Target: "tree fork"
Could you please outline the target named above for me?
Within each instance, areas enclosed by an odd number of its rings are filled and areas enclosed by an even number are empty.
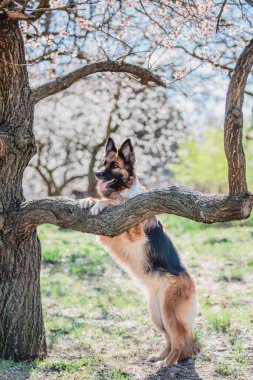
[[[139,196],[119,206],[106,210],[100,215],[96,217],[90,215],[88,211],[81,211],[80,205],[64,198],[33,201],[22,205],[18,219],[17,224],[26,228],[43,223],[51,223],[64,227],[73,228],[83,232],[113,236],[118,235],[128,228],[133,226],[150,216],[161,213],[170,213],[205,223],[212,223],[246,219],[250,216],[253,202],[253,196],[247,191],[246,172],[246,164],[242,141],[243,113],[242,109],[244,95],[247,79],[253,64],[253,38],[242,52],[238,60],[227,92],[224,128],[224,144],[228,165],[229,195],[208,195],[181,188],[173,187],[163,190],[155,190]]]

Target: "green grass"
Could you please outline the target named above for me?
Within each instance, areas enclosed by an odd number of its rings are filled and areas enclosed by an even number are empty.
[[[224,376],[228,376],[232,374],[234,371],[234,366],[231,365],[227,363],[219,363],[216,368],[217,375],[218,374]]]
[[[1,360],[0,358],[0,373],[3,372],[4,372],[15,365],[15,363],[11,360]]]
[[[173,216],[163,216],[162,220],[179,251],[182,258],[196,279],[200,305],[194,336],[197,344],[201,346],[201,351],[194,364],[189,364],[163,372],[156,371],[156,367],[145,360],[148,356],[161,350],[163,346],[163,338],[153,330],[146,308],[146,302],[138,285],[124,273],[98,244],[95,237],[48,225],[40,227],[39,233],[43,249],[41,283],[45,324],[47,335],[49,357],[43,361],[27,362],[19,364],[9,361],[0,361],[0,380],[7,380],[46,380],[64,379],[69,380],[117,380],[144,379],[163,380],[173,378],[187,379],[199,377],[207,380],[215,378],[248,380],[251,376],[250,366],[250,334],[253,318],[251,307],[253,292],[252,288],[253,272],[253,236],[252,231],[253,219],[246,222],[227,223],[222,226],[205,225]]]
[[[230,311],[225,309],[226,310],[221,310],[218,312],[220,313],[207,315],[207,320],[209,323],[212,329],[218,332],[226,333],[228,332],[231,325],[232,316],[230,313]]]
[[[219,276],[218,279],[222,281],[242,281],[243,279],[243,271],[238,268],[235,269],[231,271],[227,272],[222,271]]]
[[[49,263],[53,264],[62,262],[61,261],[61,259],[60,250],[57,248],[50,248],[50,247],[48,248],[43,250],[42,255],[42,259],[44,263]]]
[[[40,364],[40,370],[44,371],[45,372],[63,372],[74,373],[85,367],[89,367],[93,365],[95,363],[95,359],[92,357],[87,357],[77,360],[62,360],[64,359],[56,360],[46,360]]]

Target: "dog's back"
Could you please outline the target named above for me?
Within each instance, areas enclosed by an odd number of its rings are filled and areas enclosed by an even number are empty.
[[[168,273],[177,276],[180,274],[186,273],[186,269],[181,260],[177,251],[168,235],[164,231],[163,227],[160,221],[156,221],[150,229],[146,229],[146,234],[148,238],[147,257],[148,255],[148,271],[153,272]]]

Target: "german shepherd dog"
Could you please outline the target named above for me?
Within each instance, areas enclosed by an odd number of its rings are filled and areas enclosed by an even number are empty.
[[[149,313],[155,327],[165,335],[166,345],[163,351],[157,356],[150,357],[150,361],[162,361],[162,365],[168,367],[192,356],[195,352],[193,340],[193,328],[196,311],[196,294],[194,281],[183,264],[173,244],[163,228],[162,224],[156,217],[152,217],[125,232],[119,236],[113,237],[99,236],[100,243],[107,248],[117,263],[133,276],[138,279],[147,294]],[[98,180],[98,189],[103,199],[86,198],[82,202],[84,208],[92,206],[91,213],[96,216],[106,207],[115,205],[144,191],[136,178],[135,156],[133,146],[130,139],[126,140],[118,150],[112,138],[108,138],[105,157],[95,175]]]

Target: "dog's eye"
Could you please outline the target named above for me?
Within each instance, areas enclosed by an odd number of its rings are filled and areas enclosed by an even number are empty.
[[[111,169],[115,169],[120,167],[114,162],[112,164],[111,162],[111,166],[110,164]]]

